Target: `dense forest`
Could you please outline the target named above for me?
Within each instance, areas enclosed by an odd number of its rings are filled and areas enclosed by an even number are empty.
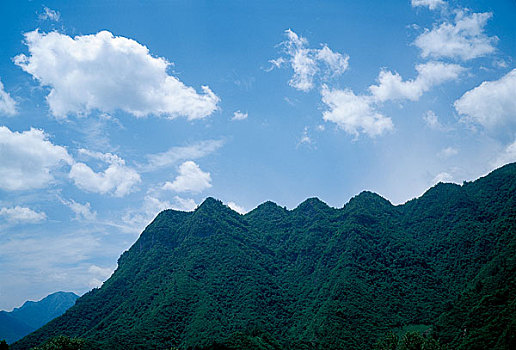
[[[51,349],[60,342],[72,348],[113,349],[510,349],[516,349],[516,164],[509,164],[476,181],[461,184],[437,184],[420,197],[398,206],[371,192],[363,192],[352,199],[341,209],[332,208],[316,198],[308,199],[292,211],[267,201],[245,215],[238,214],[217,200],[208,197],[194,212],[162,211],[144,231],[134,245],[119,258],[117,271],[98,289],[94,289],[80,298],[66,313],[11,346],[12,349]]]

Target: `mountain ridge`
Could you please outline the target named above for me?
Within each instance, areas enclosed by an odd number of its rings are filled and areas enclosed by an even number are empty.
[[[332,208],[318,199],[308,199],[291,211],[267,201],[243,216],[210,197],[193,212],[163,211],[144,230],[134,245],[120,257],[118,268],[102,287],[89,292],[62,316],[13,345],[13,349],[27,349],[59,334],[83,337],[93,342],[92,346],[129,349],[147,347],[208,348],[216,343],[235,348],[236,344],[255,344],[248,348],[353,349],[372,347],[376,340],[388,331],[411,325],[433,325],[432,336],[457,349],[470,349],[483,329],[463,312],[464,305],[476,305],[473,296],[462,300],[460,296],[501,290],[502,284],[484,284],[494,272],[498,281],[514,278],[514,260],[508,247],[513,247],[516,229],[514,199],[516,195],[516,164],[509,164],[476,181],[457,185],[438,184],[418,198],[396,206],[377,194],[365,191],[353,198],[340,209]],[[495,301],[504,306],[498,309],[495,319],[484,313],[475,315],[494,331],[482,338],[483,348],[503,349],[513,340],[508,335],[514,322],[509,311],[514,302],[514,292],[510,289]],[[456,324],[471,324],[470,339]],[[485,298],[482,307],[489,307],[494,301]],[[478,287],[470,281],[480,281]]]
[[[22,306],[15,308],[10,312],[4,311],[0,311],[0,339],[4,339],[8,342],[13,342],[19,339],[42,326],[56,317],[64,313],[67,309],[73,305],[75,301],[79,296],[71,292],[64,292],[61,291],[50,294],[39,301],[25,301]]]

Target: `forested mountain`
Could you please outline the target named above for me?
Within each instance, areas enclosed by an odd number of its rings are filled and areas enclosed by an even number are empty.
[[[309,199],[290,211],[268,201],[245,215],[240,215],[213,198],[206,199],[194,212],[164,211],[147,227],[133,246],[120,257],[117,270],[103,286],[84,295],[66,313],[13,345],[13,349],[27,349],[58,335],[84,338],[91,348],[114,349],[226,348],[243,349],[369,349],[390,332],[399,333],[407,329],[426,329],[426,335],[453,349],[516,349],[515,253],[516,217],[516,164],[509,164],[476,181],[460,185],[439,183],[419,198],[397,206],[371,192],[364,192],[353,198],[341,209],[332,208],[316,198]],[[379,341],[375,348],[388,348]]]
[[[20,307],[15,309],[10,312],[0,311],[0,339],[4,339],[9,342],[13,342],[19,339],[42,326],[56,317],[61,315],[69,308],[73,305],[79,296],[74,293],[68,292],[57,292],[51,294],[39,301],[27,301]]]

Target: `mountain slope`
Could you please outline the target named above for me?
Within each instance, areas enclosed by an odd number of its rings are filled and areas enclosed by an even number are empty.
[[[341,209],[332,208],[314,197],[290,211],[268,201],[245,215],[240,215],[213,198],[209,198],[192,213],[165,210],[147,227],[133,246],[120,257],[118,269],[103,286],[84,295],[63,315],[15,344],[13,349],[27,349],[59,334],[89,339],[92,347],[120,349],[143,348],[201,348],[224,344],[228,347],[240,348],[246,344],[250,348],[359,349],[371,347],[386,332],[413,325],[435,325],[433,334],[452,348],[471,348],[471,344],[488,344],[503,349],[514,343],[514,275],[516,164],[510,164],[473,183],[436,185],[419,198],[398,207],[372,192],[362,192]]]
[[[23,337],[31,332],[36,329],[31,327],[25,323],[19,320],[14,317],[8,312],[4,311],[0,311],[0,340],[6,340],[7,343],[11,343]]]
[[[61,315],[76,302],[76,299],[80,297],[70,292],[57,292],[47,296],[41,300],[36,302],[32,301],[26,301],[20,308],[16,308],[10,312],[0,311],[0,339],[5,339],[8,343],[13,342],[19,339],[47,323],[51,320]]]

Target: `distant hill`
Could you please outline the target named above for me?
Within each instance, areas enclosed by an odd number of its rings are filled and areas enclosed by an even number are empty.
[[[37,302],[31,301],[26,301],[21,307],[17,308],[10,312],[0,311],[0,340],[4,339],[9,343],[13,342],[19,339],[42,326],[51,320],[63,314],[69,308],[73,305],[79,296],[70,292],[56,292]]]
[[[422,329],[430,337],[452,349],[515,349],[516,311],[516,164],[509,164],[476,181],[462,184],[437,184],[420,197],[398,206],[371,192],[363,192],[352,199],[341,209],[332,208],[316,198],[308,199],[291,211],[268,201],[245,215],[240,215],[214,198],[208,198],[193,212],[166,210],[160,213],[144,231],[134,245],[119,258],[117,271],[100,287],[84,295],[64,314],[13,345],[13,349],[28,349],[58,335],[84,338],[92,349],[371,349],[379,339],[390,339],[408,329]],[[376,349],[393,349],[379,344]]]

